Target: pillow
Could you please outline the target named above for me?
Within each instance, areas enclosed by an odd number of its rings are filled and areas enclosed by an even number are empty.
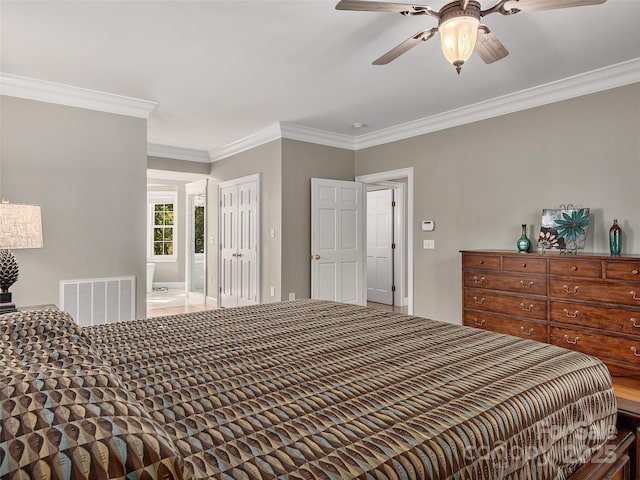
[[[67,313],[55,310],[38,310],[0,315],[0,478],[35,478],[84,480],[160,478],[164,480],[191,478],[177,449],[163,430],[128,392],[107,363],[102,360],[80,328]]]

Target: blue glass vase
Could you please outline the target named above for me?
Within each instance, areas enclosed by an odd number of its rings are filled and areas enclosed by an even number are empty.
[[[531,245],[531,243],[526,234],[526,224],[522,224],[522,234],[520,238],[518,239],[517,244],[517,248],[520,253],[528,253],[530,249]]]

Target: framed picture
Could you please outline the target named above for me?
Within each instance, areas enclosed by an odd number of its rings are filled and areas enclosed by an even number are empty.
[[[587,230],[589,221],[589,208],[583,208],[577,209],[570,204],[566,206],[562,205],[556,209],[543,209],[542,216],[541,227],[537,243],[537,249],[541,251],[557,249],[565,253],[576,253],[576,250],[585,248]]]

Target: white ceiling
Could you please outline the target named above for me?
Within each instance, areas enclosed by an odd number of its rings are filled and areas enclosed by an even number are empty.
[[[148,118],[148,143],[207,151],[217,150],[280,122],[351,136],[366,134],[640,57],[640,0],[611,0],[601,5],[540,12],[523,12],[510,17],[493,14],[483,19],[511,53],[496,64],[486,65],[476,55],[466,62],[460,77],[441,55],[438,37],[421,44],[386,66],[373,66],[370,62],[408,37],[435,24],[433,17],[409,17],[388,13],[335,11],[336,0],[257,1],[144,1],[34,1],[0,1],[0,72],[159,102]],[[425,3],[437,10],[446,2],[435,0]],[[360,130],[352,128],[354,121],[368,125]],[[492,6],[496,0],[483,0],[483,7]]]

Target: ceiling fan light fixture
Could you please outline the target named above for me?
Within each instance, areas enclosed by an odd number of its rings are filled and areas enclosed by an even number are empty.
[[[438,28],[441,38],[441,45],[444,56],[449,62],[455,66],[459,75],[462,66],[470,57],[474,53],[480,22],[480,4],[471,0],[463,11],[460,7],[460,2],[456,1],[446,6],[441,10],[442,14]]]

